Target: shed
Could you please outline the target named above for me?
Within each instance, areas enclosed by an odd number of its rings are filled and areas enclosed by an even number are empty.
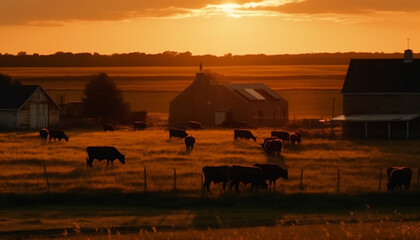
[[[196,74],[195,80],[183,91],[170,102],[169,113],[169,124],[173,126],[181,126],[189,121],[197,121],[206,126],[228,126],[234,123],[246,123],[247,126],[254,127],[270,126],[275,127],[283,125],[288,121],[288,102],[286,100],[264,84],[258,83],[234,84],[227,81],[223,76],[201,72]]]
[[[40,85],[21,85],[19,86],[14,86],[0,89],[0,128],[5,129],[28,128],[35,129],[57,125],[59,121],[60,108]]]
[[[350,63],[342,90],[343,98],[343,115],[332,119],[334,121],[343,122],[343,136],[348,137],[379,138],[420,138],[420,59],[413,59],[412,51],[408,49],[405,53],[405,58],[397,59],[352,59]]]

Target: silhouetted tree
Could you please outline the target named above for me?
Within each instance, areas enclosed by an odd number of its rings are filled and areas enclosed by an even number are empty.
[[[12,79],[9,75],[5,75],[0,73],[0,87],[3,88],[15,86],[19,86],[22,84],[19,81],[15,80]]]
[[[102,73],[92,78],[90,82],[86,84],[84,91],[83,105],[86,116],[95,118],[104,122],[122,123],[128,118],[130,111],[130,107],[128,103],[124,101],[123,96],[121,91],[111,79],[110,79],[106,73]]]

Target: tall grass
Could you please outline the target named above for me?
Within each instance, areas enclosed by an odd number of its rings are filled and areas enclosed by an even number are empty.
[[[111,229],[99,231],[94,235],[80,233],[76,234],[70,234],[65,230],[57,239],[86,240],[98,240],[102,239],[111,240],[124,240],[128,239],[139,240],[147,239],[151,240],[176,239],[184,240],[195,239],[209,240],[213,239],[218,240],[243,239],[263,239],[267,240],[296,239],[302,240],[335,239],[351,240],[358,239],[409,239],[411,240],[420,239],[420,224],[411,222],[402,224],[393,222],[367,223],[362,222],[349,224],[343,222],[332,224],[328,223],[312,225],[299,225],[299,223],[285,226],[280,223],[276,226],[272,227],[258,227],[244,228],[195,230],[183,231],[160,231],[155,228],[145,230],[141,228],[137,234],[132,233],[128,234]],[[35,239],[44,239],[42,238],[32,238]],[[77,227],[74,231],[77,232]]]
[[[258,137],[257,142],[241,140],[233,141],[233,131],[218,129],[188,132],[195,136],[197,141],[194,150],[190,153],[186,152],[183,140],[173,139],[169,140],[167,129],[150,129],[134,132],[126,127],[115,132],[85,131],[67,131],[70,138],[69,142],[40,142],[37,133],[28,132],[0,133],[0,193],[26,193],[47,191],[46,183],[42,165],[46,166],[51,192],[59,192],[101,190],[111,189],[123,192],[140,192],[144,190],[144,168],[147,168],[147,191],[169,191],[173,189],[173,169],[176,169],[178,191],[200,194],[202,171],[202,167],[208,165],[231,165],[235,164],[248,165],[261,162],[277,163],[289,169],[289,180],[280,179],[277,183],[277,191],[288,193],[299,193],[301,168],[304,170],[303,179],[304,192],[313,193],[335,192],[337,182],[337,169],[340,168],[340,191],[346,193],[373,192],[378,191],[380,168],[383,168],[383,191],[385,187],[385,168],[392,166],[408,166],[414,169],[412,188],[416,188],[416,177],[417,169],[420,165],[418,158],[420,152],[418,140],[403,141],[391,140],[332,140],[325,138],[312,138],[307,135],[317,135],[304,131],[303,142],[299,145],[292,145],[287,143],[280,157],[272,157],[264,154],[259,144],[264,138],[269,136],[272,129],[257,129],[252,131]],[[117,159],[113,166],[106,167],[106,162],[94,161],[93,168],[86,168],[86,147],[93,145],[109,145],[117,147],[126,157],[126,164],[122,165]],[[217,194],[221,193],[221,186],[210,186]],[[240,190],[249,191],[247,187],[241,185]]]

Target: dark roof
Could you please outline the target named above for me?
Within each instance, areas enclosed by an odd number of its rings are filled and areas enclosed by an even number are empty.
[[[40,86],[38,85],[22,85],[20,86],[16,86],[1,88],[0,91],[0,109],[11,109],[9,110],[19,109],[30,97]]]
[[[227,82],[226,87],[235,93],[248,101],[261,101],[284,100],[283,98],[264,84],[260,83],[246,84],[234,84],[228,83]]]
[[[350,62],[345,81],[343,86],[342,93],[420,93],[420,59],[415,59],[410,63],[404,63],[404,59],[352,59]]]

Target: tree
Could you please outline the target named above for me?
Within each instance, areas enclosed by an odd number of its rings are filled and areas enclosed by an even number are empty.
[[[0,73],[0,87],[3,88],[16,86],[20,86],[22,84],[19,81],[15,80],[12,79],[9,75],[5,75]]]
[[[86,116],[93,117],[104,122],[121,123],[127,119],[130,112],[130,107],[128,103],[124,101],[123,96],[121,91],[111,79],[105,73],[101,73],[93,78],[92,78],[90,82],[86,84],[84,91],[83,105]]]

